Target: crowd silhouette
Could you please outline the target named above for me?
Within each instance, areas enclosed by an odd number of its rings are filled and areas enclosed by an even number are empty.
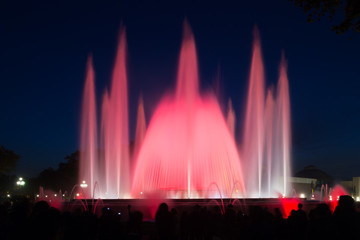
[[[75,240],[83,239],[106,240],[119,239],[138,240],[142,239],[157,240],[164,240],[169,239],[182,240],[253,239],[355,239],[360,229],[360,213],[358,212],[352,197],[345,195],[339,198],[338,205],[333,213],[327,204],[321,202],[307,211],[303,211],[303,206],[300,202],[297,209],[292,210],[288,217],[284,218],[280,208],[270,208],[260,206],[248,206],[244,212],[232,205],[228,205],[223,209],[220,205],[204,206],[196,205],[179,210],[175,208],[170,209],[166,203],[160,203],[154,221],[145,220],[142,212],[135,210],[128,206],[126,219],[119,213],[107,207],[102,208],[101,214],[95,214],[80,208],[75,208],[70,211],[59,210],[50,206],[45,200],[32,203],[27,199],[18,199],[11,201],[4,201],[0,206],[0,239],[8,240],[17,239],[33,239],[40,240],[44,239]]]

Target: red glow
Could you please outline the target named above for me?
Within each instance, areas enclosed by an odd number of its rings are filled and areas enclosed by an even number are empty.
[[[298,199],[294,198],[282,198],[281,196],[281,202],[283,209],[283,215],[286,219],[289,216],[292,210],[297,210],[298,208],[298,204],[301,202]]]
[[[343,195],[348,195],[348,193],[342,186],[338,185],[336,185],[333,190],[332,190],[330,194],[331,196],[331,201],[330,198],[324,201],[328,204],[328,205],[331,211],[334,212],[336,207],[337,207],[338,203],[338,198]]]

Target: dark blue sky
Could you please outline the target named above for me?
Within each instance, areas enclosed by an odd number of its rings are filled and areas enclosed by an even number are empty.
[[[95,3],[88,1],[4,1],[0,4],[0,144],[22,155],[16,174],[34,176],[47,167],[56,167],[65,157],[78,149],[79,115],[86,60],[89,53],[93,54],[98,99],[109,84],[120,22],[126,26],[128,45],[128,65],[131,136],[134,131],[137,101],[140,91],[144,95],[147,122],[162,94],[174,86],[183,22],[186,16],[193,29],[197,46],[202,89],[210,88],[220,69],[223,104],[230,97],[233,101],[238,120],[237,132],[240,130],[250,63],[253,27],[257,24],[260,32],[266,73],[267,84],[276,83],[281,53],[284,49],[288,64],[293,132],[293,163],[295,172],[310,164],[315,165],[337,178],[360,176],[360,63],[360,37],[353,34],[350,41],[347,35],[337,35],[331,31],[331,23],[326,19],[310,24],[302,10],[287,1],[256,0],[252,1],[234,1],[242,4],[223,1],[132,1],[99,1]]]

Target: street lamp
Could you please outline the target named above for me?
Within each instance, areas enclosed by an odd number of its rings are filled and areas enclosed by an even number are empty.
[[[87,185],[86,181],[82,181],[82,184],[81,182],[80,187],[84,188],[88,187],[88,183]]]
[[[17,186],[24,186],[25,184],[25,182],[21,176],[17,182],[16,181]]]

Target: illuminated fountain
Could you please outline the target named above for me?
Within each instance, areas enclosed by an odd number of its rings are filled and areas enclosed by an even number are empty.
[[[87,75],[84,90],[81,129],[81,149],[79,182],[86,181],[89,186],[84,194],[86,198],[129,198],[142,198],[154,194],[168,198],[210,198],[265,197],[276,197],[279,193],[286,194],[289,188],[287,181],[290,171],[290,112],[288,82],[286,74],[286,66],[284,57],[280,65],[280,75],[276,92],[270,87],[266,94],[264,72],[258,33],[255,30],[255,35],[246,109],[244,131],[241,144],[236,143],[235,136],[236,116],[230,100],[226,120],[223,115],[215,95],[209,92],[200,92],[199,85],[198,66],[194,36],[189,26],[185,21],[182,46],[180,52],[179,63],[175,91],[164,96],[152,116],[147,129],[145,119],[143,101],[139,100],[134,151],[132,157],[129,153],[129,144],[126,59],[126,38],[124,28],[120,31],[118,47],[110,91],[105,91],[102,102],[99,132],[97,128],[95,98],[94,71],[89,57]],[[100,187],[95,191],[95,185]]]
[[[151,120],[144,141],[140,150],[133,180],[132,196],[140,198],[140,193],[147,193],[158,192],[163,193],[168,197],[190,198],[199,197],[219,197],[219,193],[229,197],[235,184],[244,197],[245,191],[240,160],[234,140],[228,128],[218,103],[214,95],[210,94],[199,94],[198,68],[194,38],[189,26],[185,24],[183,41],[180,55],[176,89],[175,94],[169,94],[162,99]],[[220,189],[221,193],[218,192],[217,187]],[[213,184],[218,185],[213,188]]]

